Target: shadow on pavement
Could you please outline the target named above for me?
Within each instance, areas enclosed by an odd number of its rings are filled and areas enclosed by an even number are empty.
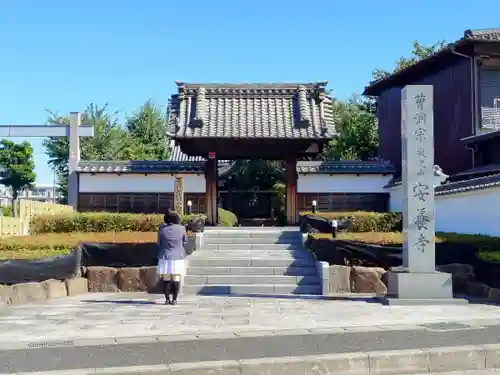
[[[103,299],[101,300],[97,299],[95,300],[83,300],[80,302],[87,303],[99,303],[103,304],[107,303],[120,304],[130,304],[135,305],[133,304],[140,305],[154,305],[158,304],[154,301],[133,300],[117,300]]]

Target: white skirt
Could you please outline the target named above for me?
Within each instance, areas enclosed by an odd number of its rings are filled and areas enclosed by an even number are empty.
[[[184,276],[186,271],[185,261],[184,259],[180,260],[171,260],[159,259],[157,267],[157,274],[161,276],[166,275],[179,275]]]

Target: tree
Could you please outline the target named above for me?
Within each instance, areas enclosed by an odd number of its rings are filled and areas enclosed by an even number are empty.
[[[336,139],[332,141],[324,154],[324,158],[338,160],[364,160],[376,156],[378,147],[378,139],[376,119],[376,110],[377,104],[375,98],[369,97],[362,99],[354,97],[345,102],[336,100],[333,104],[336,130],[339,135]],[[428,57],[446,46],[445,42],[441,41],[429,46],[422,45],[417,41],[413,41],[412,53],[410,57],[400,57],[396,63],[396,65],[392,72],[379,69],[373,70],[373,76],[374,80],[383,79],[408,67],[423,59]]]
[[[87,124],[93,124],[94,128],[94,137],[86,137],[80,139],[81,154],[82,159],[99,161],[110,160],[119,160],[123,154],[128,152],[126,148],[130,146],[130,142],[126,142],[127,137],[125,132],[120,126],[116,118],[116,113],[109,114],[107,110],[107,105],[100,107],[91,103],[82,114],[82,123]],[[43,142],[46,153],[49,157],[49,164],[56,174],[56,180],[63,197],[67,198],[68,159],[69,161],[69,139],[66,137],[48,137]],[[49,116],[48,123],[58,125],[69,125],[69,117],[65,117],[49,111]]]
[[[20,192],[25,189],[33,188],[36,179],[36,175],[34,171],[35,165],[32,146],[27,142],[17,144],[9,140],[4,139],[0,141],[0,166],[1,170],[0,175],[0,183],[12,190],[12,208],[13,216],[17,216],[17,200]]]
[[[91,103],[82,114],[82,124],[94,124],[94,137],[87,137],[80,140],[82,160],[104,161],[109,160],[166,160],[169,156],[169,145],[166,133],[166,116],[160,107],[148,100],[137,112],[127,119],[124,127],[120,126],[116,113],[108,113],[107,105],[100,107]],[[69,140],[65,137],[49,137],[43,141],[46,153],[49,157],[49,164],[56,173],[56,180],[63,196],[67,197],[68,160],[69,152]],[[64,117],[49,111],[48,124],[69,125],[69,117]]]
[[[149,100],[141,106],[139,110],[126,120],[125,128],[127,135],[127,147],[124,148],[122,154],[127,156],[125,159],[134,160],[163,160],[168,159],[170,151],[167,136],[166,138],[167,128],[166,114],[163,109]]]
[[[375,116],[368,106],[367,102],[355,96],[346,101],[334,100],[332,104],[334,111],[334,122],[338,136],[332,141],[329,144],[323,155],[324,159],[337,160],[365,160],[377,156],[378,142],[378,135]]]
[[[434,44],[430,46],[421,45],[418,41],[414,41],[412,51],[410,57],[400,57],[396,63],[396,65],[392,72],[387,71],[379,69],[375,69],[372,73],[374,80],[377,80],[385,78],[416,63],[417,62],[428,57],[437,52],[443,48],[448,44],[444,41],[439,41]]]

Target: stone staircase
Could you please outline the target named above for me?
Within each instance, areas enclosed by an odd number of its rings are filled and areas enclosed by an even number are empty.
[[[187,274],[184,280],[183,294],[238,294],[242,295],[253,294],[280,295],[296,294],[317,295],[321,293],[321,286],[314,259],[310,253],[303,247],[301,233],[295,229],[267,228],[223,228],[206,230],[203,239],[203,247],[189,256]]]

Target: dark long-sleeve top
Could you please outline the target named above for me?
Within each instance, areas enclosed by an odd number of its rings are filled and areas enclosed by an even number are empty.
[[[185,258],[186,254],[184,246],[187,240],[187,234],[184,226],[177,224],[162,224],[159,229],[157,242],[158,248],[158,259],[173,260],[180,260]]]

